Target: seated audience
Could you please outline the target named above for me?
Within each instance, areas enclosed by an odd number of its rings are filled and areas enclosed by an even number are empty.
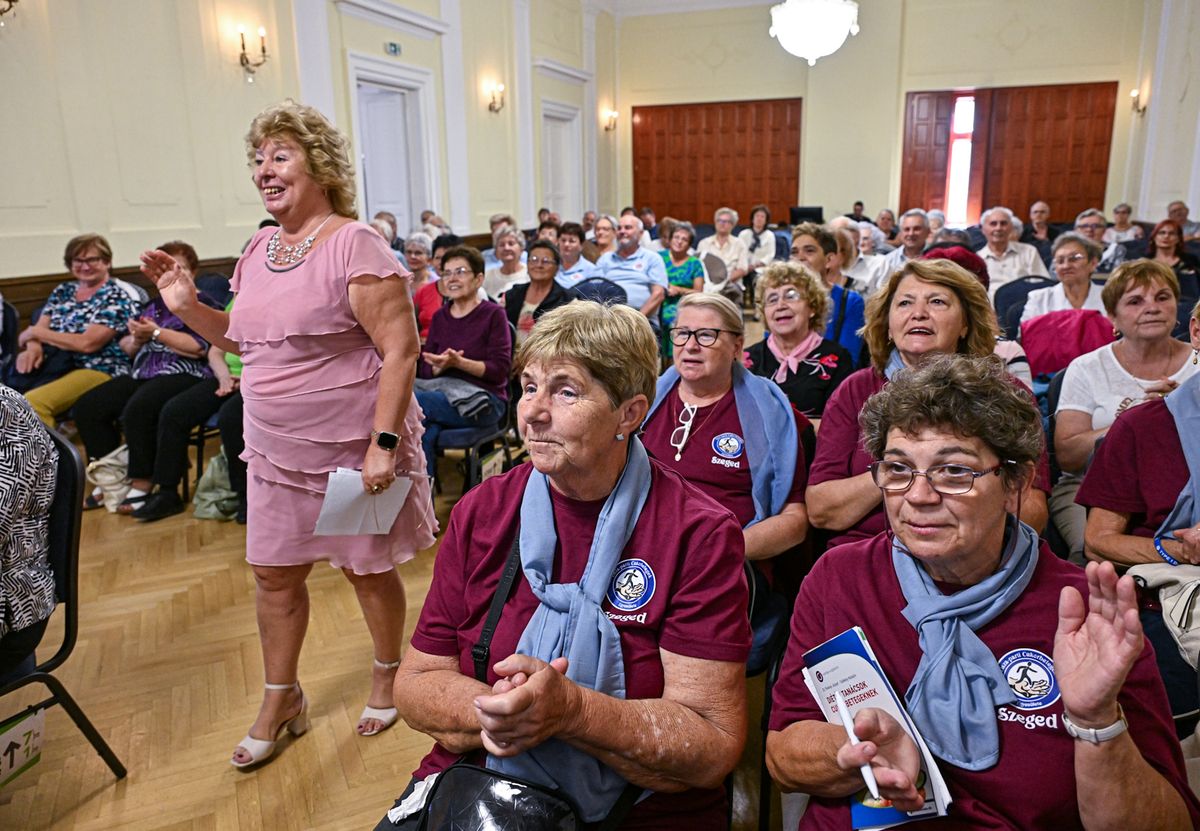
[[[1200,260],[1184,248],[1181,225],[1169,219],[1158,223],[1152,231],[1147,248],[1146,256],[1171,268],[1174,272],[1179,283],[1181,298],[1186,301],[1193,301],[1200,297]]]
[[[1122,243],[1142,239],[1145,235],[1142,227],[1131,222],[1132,207],[1126,203],[1120,203],[1113,208],[1113,224],[1105,230],[1102,239],[1103,245],[1109,245],[1113,243]]]
[[[887,278],[886,256],[862,253],[861,239],[864,233],[858,224],[844,217],[836,217],[828,223],[828,227],[835,233],[841,264],[841,272],[846,278],[845,285],[856,288],[866,299]]]
[[[561,261],[557,248],[547,239],[538,239],[527,248],[527,268],[530,282],[512,287],[505,295],[506,317],[515,329],[517,346],[523,343],[537,320],[548,311],[575,300],[578,296],[570,289],[564,288],[556,282],[555,277],[559,272]]]
[[[1076,218],[1074,230],[1083,236],[1103,246],[1104,233],[1107,228],[1107,223],[1102,212],[1097,209],[1091,208],[1080,213]],[[1096,271],[1101,274],[1108,274],[1128,259],[1125,246],[1120,242],[1113,242],[1105,248]]]
[[[620,286],[626,293],[626,304],[640,311],[651,321],[651,325],[657,330],[659,309],[665,297],[667,283],[666,272],[660,255],[640,245],[641,221],[631,213],[621,217],[616,227],[616,249],[602,255],[597,261],[593,277],[602,277]],[[597,223],[598,239],[605,221],[603,216]]]
[[[1011,237],[1014,218],[1010,209],[998,206],[985,211],[981,217],[981,225],[987,239],[986,245],[976,251],[987,264],[990,280],[989,297],[994,297],[996,290],[1006,284],[1026,276],[1049,276],[1044,263],[1036,248],[1029,244],[1013,241]]]
[[[415,395],[424,415],[422,443],[429,473],[434,474],[438,435],[444,429],[495,425],[504,419],[508,394],[507,386],[512,357],[511,335],[504,308],[488,300],[480,300],[478,291],[484,279],[483,260],[477,250],[464,246],[446,251],[441,284],[450,302],[435,313],[417,368]]]
[[[812,272],[820,277],[829,290],[831,299],[831,313],[824,337],[845,347],[856,366],[863,359],[863,339],[860,333],[865,317],[865,303],[860,293],[852,289],[841,269],[837,239],[825,226],[807,222],[793,227],[792,234],[791,260],[806,265]]]
[[[854,221],[856,224],[865,221],[870,222],[869,218],[864,213],[864,203],[861,201],[857,201],[853,203],[853,208],[852,212],[843,215],[844,217]]]
[[[556,279],[564,287],[568,288],[576,283],[593,275],[596,266],[582,256],[585,231],[579,223],[567,222],[560,226],[558,248],[561,260],[560,270]]]
[[[408,268],[413,274],[410,283],[413,299],[414,311],[417,317],[419,333],[422,340],[427,337],[429,325],[435,312],[441,307],[443,299],[437,287],[438,275],[432,266],[431,258],[433,241],[425,232],[414,232],[405,241],[403,246]]]
[[[372,218],[370,224],[388,243],[391,248],[399,253],[403,243],[403,240],[397,238],[398,221],[396,217],[393,213],[385,211],[379,211]],[[381,226],[377,226],[375,221],[379,221],[387,223],[388,227],[387,231]],[[260,225],[260,229],[264,226]]]
[[[744,280],[745,289],[750,292],[753,298],[755,280],[764,268],[776,259],[776,240],[774,231],[769,228],[770,212],[767,205],[759,204],[752,208],[750,218],[751,226],[739,232],[738,238],[747,249],[749,270]]]
[[[697,257],[702,260],[710,253],[724,263],[726,272],[724,282],[712,283],[708,290],[718,292],[740,305],[744,292],[743,278],[750,272],[750,256],[744,243],[732,233],[738,221],[738,213],[731,208],[723,207],[717,210],[714,215],[715,234],[700,241],[697,247]]]
[[[649,245],[647,240],[652,241],[659,239],[660,230],[655,213],[651,207],[647,206],[643,206],[638,212],[638,217],[642,221],[644,230],[643,245]]]
[[[559,223],[553,220],[547,219],[539,224],[536,233],[535,239],[540,240],[547,240],[553,244],[558,245],[560,228]]]
[[[884,242],[890,247],[896,245],[898,241],[899,230],[897,227],[894,211],[885,208],[879,211],[874,224],[882,233],[884,238]]]
[[[585,211],[579,224],[584,229],[585,235],[584,242],[594,239],[594,226],[597,219],[597,212],[592,210]]]
[[[56,417],[65,413],[86,392],[130,371],[130,358],[120,347],[120,338],[128,333],[128,321],[137,317],[140,305],[110,278],[112,251],[107,241],[98,234],[83,234],[68,241],[63,259],[75,279],[60,284],[51,292],[37,320],[18,335],[20,350],[4,383],[24,393],[40,419],[49,427],[54,428]]]
[[[1168,218],[1180,226],[1184,243],[1194,239],[1200,239],[1200,221],[1189,221],[1189,207],[1182,201],[1177,200],[1168,205]]]
[[[55,496],[58,454],[46,429],[27,402],[13,389],[0,384],[0,457],[3,461],[3,473],[0,477],[0,683],[29,657],[40,642],[56,602],[54,577],[48,557],[48,525],[51,506]]]
[[[1043,201],[1036,201],[1030,208],[1030,222],[1024,226],[1019,237],[1019,241],[1032,245],[1037,249],[1044,262],[1048,263],[1051,255],[1051,246],[1060,231],[1049,224],[1049,220],[1051,212],[1048,204]]]
[[[518,407],[518,425],[529,446],[532,461],[482,483],[457,504],[437,555],[433,580],[394,687],[397,707],[409,726],[436,739],[405,793],[460,758],[561,791],[577,804],[585,822],[602,821],[630,783],[641,797],[620,828],[724,828],[728,801],[721,782],[736,764],[745,740],[744,666],[750,642],[741,534],[731,514],[646,453],[637,434],[654,392],[659,359],[656,339],[643,317],[624,307],[577,301],[545,315],[519,351],[516,365],[523,391]],[[500,615],[487,658],[472,655],[501,573],[511,555],[519,557],[523,575]],[[416,828],[418,822],[395,809],[378,829]]]
[[[921,256],[931,233],[928,215],[923,209],[915,208],[902,213],[900,220],[898,246],[884,258],[885,267],[884,271],[888,274],[900,268],[907,261]]]
[[[488,298],[495,302],[501,302],[504,294],[510,287],[529,281],[524,260],[524,234],[514,225],[499,226],[493,234],[493,248],[500,263],[499,267],[487,269],[482,287]]]
[[[899,375],[867,404],[862,416],[864,439],[872,463],[866,475],[884,503],[892,532],[828,551],[802,583],[783,666],[776,684],[767,745],[768,768],[783,790],[813,793],[799,828],[849,828],[852,801],[863,788],[862,766],[869,765],[881,797],[903,812],[921,808],[932,786],[919,778],[920,752],[910,736],[884,708],[851,704],[855,740],[849,740],[842,725],[829,723],[801,675],[805,652],[857,625],[863,628],[875,655],[936,760],[953,800],[947,818],[919,821],[907,827],[1184,829],[1200,822],[1200,806],[1190,789],[1151,652],[1137,623],[1134,581],[1117,577],[1111,565],[1090,564],[1086,573],[1057,559],[1016,513],[1043,451],[1039,410],[993,359],[943,356]]]
[[[705,279],[703,266],[698,258],[690,253],[694,240],[695,232],[691,223],[671,221],[672,227],[667,237],[668,249],[661,252],[667,277],[666,295],[660,310],[662,355],[670,358],[673,348],[668,332],[675,324],[678,304],[681,298],[690,294],[703,292]],[[667,225],[668,218],[664,218],[663,225]]]
[[[1200,500],[1195,499],[1200,458],[1196,420],[1200,410],[1200,374],[1194,373],[1168,397],[1155,399],[1127,410],[1113,422],[1104,440],[1100,443],[1075,499],[1088,509],[1085,539],[1087,558],[1100,562],[1109,561],[1119,568],[1146,563],[1169,563],[1200,564]],[[1145,631],[1152,642],[1180,737],[1192,731],[1199,707],[1195,669],[1184,659],[1163,620],[1163,613],[1153,592],[1145,591],[1140,615]],[[1200,353],[1200,304],[1196,304],[1189,322],[1193,364]]]
[[[835,533],[830,545],[872,537],[886,528],[881,494],[871,478],[869,467],[873,459],[863,451],[858,415],[867,399],[880,390],[903,368],[918,366],[933,355],[952,353],[983,357],[993,354],[998,327],[985,290],[976,276],[952,261],[938,259],[910,261],[891,276],[883,288],[869,301],[864,335],[869,345],[872,365],[851,375],[836,389],[826,406],[806,495],[811,524]],[[1036,529],[1043,528],[1046,518],[1046,494],[1050,489],[1048,465],[1044,457],[1033,486],[1023,494],[1021,518]]]
[[[436,275],[440,275],[442,270],[443,260],[445,252],[451,248],[463,244],[462,238],[455,234],[450,233],[446,234],[442,234],[433,239],[430,261],[432,267]]]
[[[1082,563],[1086,514],[1074,499],[1098,441],[1104,437],[1119,414],[1131,407],[1163,397],[1197,372],[1197,367],[1190,362],[1191,351],[1185,343],[1170,337],[1176,322],[1178,283],[1173,272],[1165,265],[1148,260],[1134,260],[1119,267],[1104,286],[1102,295],[1107,314],[1120,340],[1074,359],[1066,370],[1057,407],[1054,440],[1057,462],[1063,473],[1052,494],[1052,518],[1075,559]]]
[[[839,384],[854,371],[854,366],[849,354],[842,346],[822,336],[830,308],[829,295],[821,280],[802,264],[795,262],[776,262],[767,266],[758,279],[757,299],[766,332],[765,338],[744,351],[745,364],[754,374],[774,380],[781,388],[794,408],[810,420],[817,430],[827,401]]]
[[[946,224],[946,217],[944,211],[937,209],[932,209],[927,211],[927,215],[929,222],[931,235],[935,234],[944,228]]]
[[[210,344],[191,329],[158,297],[147,304],[138,318],[128,320],[129,334],[122,338],[121,346],[132,359],[132,372],[111,379],[81,396],[74,409],[74,418],[89,459],[96,460],[114,451],[124,441],[128,448],[128,473],[131,489],[116,511],[143,519],[159,519],[184,511],[184,505],[175,487],[151,492],[151,477],[156,467],[160,413],[168,402],[212,374],[206,358]],[[172,257],[188,278],[194,278],[199,260],[191,244],[174,240],[157,248]],[[217,301],[201,293],[198,299],[213,308],[221,308]],[[186,468],[186,444],[182,461]]]
[[[493,236],[501,226],[507,225],[515,228],[519,227],[516,220],[511,214],[503,213],[499,213],[489,216],[489,231]],[[480,252],[484,258],[486,270],[499,269],[501,263],[494,248],[489,248]],[[524,244],[522,239],[522,249]]]
[[[1035,290],[1028,294],[1021,318],[1021,323],[1051,312],[1075,309],[1088,309],[1104,312],[1102,296],[1103,286],[1092,282],[1092,277],[1098,265],[1102,251],[1101,247],[1090,239],[1075,232],[1067,232],[1056,237],[1052,246],[1052,264],[1059,284]]]

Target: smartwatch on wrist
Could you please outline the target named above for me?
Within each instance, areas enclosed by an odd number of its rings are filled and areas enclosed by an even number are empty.
[[[399,438],[398,434],[392,432],[372,430],[371,436],[375,444],[386,451],[392,452],[398,448]]]
[[[1064,709],[1063,720],[1066,731],[1073,738],[1085,741],[1095,745],[1114,739],[1128,730],[1128,724],[1122,709],[1118,703],[1118,720],[1112,724],[1101,728],[1083,728],[1072,722]]]

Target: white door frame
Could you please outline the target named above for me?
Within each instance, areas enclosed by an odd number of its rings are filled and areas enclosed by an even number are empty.
[[[362,135],[360,122],[358,85],[360,81],[391,87],[405,91],[408,104],[410,179],[413,187],[412,204],[441,213],[439,179],[440,164],[434,89],[434,72],[423,68],[376,57],[348,49],[347,61],[350,113],[355,146],[354,160],[359,186],[357,190],[358,209],[361,216],[365,210],[363,195],[364,173],[360,148]]]
[[[566,165],[567,169],[575,171],[575,175],[569,180],[567,191],[571,205],[560,207],[570,216],[583,216],[585,195],[584,191],[583,140],[579,107],[569,104],[544,98],[540,101],[543,121],[548,118],[566,123],[569,140],[569,151],[574,158],[571,164]],[[546,135],[542,132],[542,153],[545,154],[544,139]],[[546,183],[542,181],[543,201],[546,188]],[[546,169],[543,164],[543,176]]]

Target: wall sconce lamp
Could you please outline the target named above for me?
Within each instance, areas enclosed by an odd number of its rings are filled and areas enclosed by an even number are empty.
[[[498,113],[505,107],[505,87],[503,83],[489,82],[484,91],[491,96],[488,106],[489,112]]]
[[[1140,90],[1136,88],[1130,91],[1130,95],[1132,111],[1139,116],[1143,116],[1148,106],[1140,100]]]
[[[268,60],[268,54],[265,45],[266,28],[259,26],[258,31],[260,42],[260,56],[256,61],[247,54],[244,26],[238,25],[238,31],[241,43],[241,50],[239,60],[244,72],[246,82],[250,84],[254,83],[256,70]]]
[[[615,130],[617,126],[618,112],[612,109],[604,110],[604,129],[607,133]]]
[[[14,8],[20,0],[0,0],[0,28],[5,27],[6,25],[3,16],[11,12],[15,15]]]

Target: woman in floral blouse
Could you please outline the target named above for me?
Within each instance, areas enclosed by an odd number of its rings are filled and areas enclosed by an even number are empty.
[[[40,640],[55,604],[54,582],[48,559],[48,517],[54,494],[58,455],[49,436],[28,403],[14,390],[0,384],[0,678],[12,671],[32,652]]]
[[[768,335],[744,352],[744,364],[755,374],[772,378],[779,384],[795,408],[810,419],[817,428],[826,403],[836,388],[854,369],[849,353],[837,343],[822,337],[830,307],[829,296],[820,279],[799,262],[772,262],[760,274],[757,289],[757,301]]]
[[[37,415],[48,426],[53,427],[56,417],[67,411],[83,394],[114,377],[130,373],[130,360],[119,344],[120,337],[126,334],[128,321],[138,315],[138,304],[109,276],[113,253],[107,241],[98,234],[85,234],[69,240],[63,259],[75,279],[59,284],[51,293],[38,320],[19,334],[18,340],[21,351],[16,357],[14,374],[7,379],[9,386],[24,392]]]

